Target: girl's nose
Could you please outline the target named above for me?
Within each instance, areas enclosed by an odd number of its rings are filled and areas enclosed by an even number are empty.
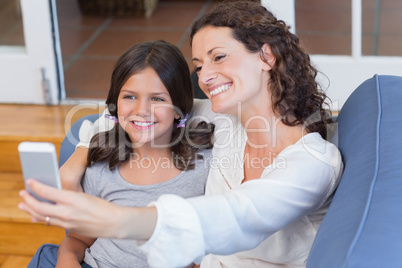
[[[135,104],[135,109],[134,113],[138,116],[145,117],[150,115],[150,110],[151,110],[149,101],[148,101],[144,99],[139,99]]]

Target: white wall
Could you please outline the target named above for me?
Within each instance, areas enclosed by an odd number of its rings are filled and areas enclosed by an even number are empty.
[[[21,7],[24,30],[25,47],[0,47],[0,103],[24,103],[43,104],[45,103],[42,85],[42,67],[46,72],[46,77],[49,81],[49,86],[52,97],[51,104],[58,104],[58,72],[56,66],[56,58],[53,40],[52,23],[50,13],[50,1],[46,0],[21,0]],[[61,76],[63,75],[61,69]]]
[[[361,49],[362,26],[361,17],[361,0],[351,0],[352,12],[352,56],[311,55],[311,60],[324,75],[319,75],[318,81],[321,82],[328,95],[334,103],[333,110],[339,110],[343,105],[348,97],[358,85],[370,78],[375,74],[402,76],[402,57],[386,57],[362,56]],[[295,23],[295,4],[294,0],[262,0],[261,3],[274,12],[277,17],[283,20],[291,25],[294,30],[298,25],[293,26]]]

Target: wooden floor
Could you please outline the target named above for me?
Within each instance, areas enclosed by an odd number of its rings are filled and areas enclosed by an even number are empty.
[[[19,143],[23,141],[45,141],[54,143],[59,151],[61,142],[72,124],[83,115],[101,113],[105,107],[93,104],[49,106],[31,105],[13,105],[5,104],[0,106],[0,146],[0,268],[18,268],[26,267],[38,247],[44,243],[52,243],[59,244],[64,237],[65,231],[59,228],[45,225],[40,223],[32,223],[29,216],[17,208],[20,199],[18,193],[24,186],[17,148]]]
[[[18,268],[27,267],[31,259],[31,256],[13,255],[0,255],[0,267],[3,268]]]

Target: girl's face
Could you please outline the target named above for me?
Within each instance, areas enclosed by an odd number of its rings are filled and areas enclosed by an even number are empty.
[[[137,148],[141,144],[151,143],[151,145],[168,145],[170,141],[172,133],[174,120],[178,116],[174,109],[172,101],[166,88],[155,71],[148,66],[147,68],[131,76],[122,87],[118,96],[117,111],[119,122],[122,127],[128,134],[131,140]]]
[[[262,61],[259,53],[250,53],[243,44],[232,37],[232,30],[227,27],[220,27],[206,26],[197,32],[193,39],[192,45],[193,63],[198,74],[199,78],[199,86],[212,102],[212,111],[222,113],[237,114],[240,102],[243,108],[261,105],[261,99],[266,102],[270,100],[267,88],[269,75],[267,71],[270,69],[269,65]]]

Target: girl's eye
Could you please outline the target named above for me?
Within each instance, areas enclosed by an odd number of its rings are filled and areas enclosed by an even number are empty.
[[[136,97],[131,95],[128,95],[124,96],[124,99],[136,99]]]
[[[150,100],[155,101],[163,101],[165,100],[159,97],[152,97],[152,99]]]

